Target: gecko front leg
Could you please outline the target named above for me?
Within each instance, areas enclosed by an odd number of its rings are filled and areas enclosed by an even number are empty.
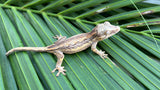
[[[64,56],[63,52],[59,51],[60,50],[56,50],[52,52],[54,53],[52,54],[56,55],[56,56],[58,60],[56,64],[56,68],[52,71],[52,73],[56,71],[57,69],[58,71],[58,72],[56,76],[60,76],[59,75],[61,72],[63,75],[67,75],[63,72],[67,71],[64,69],[64,66],[61,66],[62,62],[63,62]]]
[[[107,55],[109,54],[105,54],[105,51],[99,50],[96,48],[98,41],[95,42],[94,41],[91,47],[91,50],[97,54],[102,58],[105,59],[103,58],[108,58]]]

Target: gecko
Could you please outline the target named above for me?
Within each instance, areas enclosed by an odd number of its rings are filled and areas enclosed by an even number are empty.
[[[64,54],[71,54],[79,52],[84,50],[88,48],[89,47],[91,47],[91,50],[97,54],[102,58],[107,58],[107,54],[105,54],[105,52],[101,50],[98,50],[96,47],[99,41],[101,41],[110,37],[114,35],[120,31],[120,28],[121,27],[110,24],[110,22],[106,21],[106,22],[99,24],[95,27],[90,32],[78,34],[70,37],[71,38],[66,38],[66,36],[57,35],[53,38],[59,39],[56,41],[51,45],[44,47],[20,47],[14,48],[10,50],[6,53],[6,57],[7,56],[13,52],[18,51],[29,51],[42,52],[46,52],[54,54],[57,58],[57,61],[55,69],[52,70],[52,73],[58,70],[58,74],[57,72],[56,76],[59,76],[60,72],[61,73],[64,75],[66,75],[66,69],[65,71],[64,66],[61,66],[64,58]]]

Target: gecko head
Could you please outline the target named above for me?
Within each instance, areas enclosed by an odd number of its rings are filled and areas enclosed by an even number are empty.
[[[106,21],[107,22],[101,23],[103,24],[98,24],[96,27],[98,37],[99,36],[107,36],[105,38],[111,37],[112,36],[120,31],[120,27],[118,26],[111,25],[110,23]]]

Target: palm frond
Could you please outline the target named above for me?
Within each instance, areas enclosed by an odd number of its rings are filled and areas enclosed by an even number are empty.
[[[106,0],[74,0],[42,0],[44,1],[38,0],[6,0],[1,0],[0,3],[0,71],[0,89],[14,90],[19,89],[36,89],[40,90],[47,89],[64,89],[68,90],[77,89],[106,89],[111,90],[116,89],[120,90],[125,89],[129,90],[132,89],[152,89],[150,90],[160,89],[160,66],[159,62],[160,56],[160,50],[159,43],[160,45],[159,32],[159,21],[158,16],[159,10],[159,6],[142,2],[142,0],[134,0],[137,6],[136,8],[132,5],[134,1],[128,0],[112,0],[114,1]],[[94,26],[105,21],[109,21],[113,24],[121,26],[121,31],[117,34],[110,38],[106,40],[99,42],[98,48],[105,50],[109,54],[109,58],[105,59],[101,59],[99,56],[94,53],[89,49],[72,55],[66,55],[63,64],[68,72],[66,76],[61,75],[57,77],[54,75],[58,72],[50,73],[56,64],[56,58],[54,55],[46,53],[24,52],[18,52],[14,53],[7,58],[5,55],[6,51],[16,47],[30,46],[31,47],[42,47],[47,46],[53,44],[56,40],[51,37],[57,35],[61,35],[69,37],[80,33],[87,32],[91,31]],[[149,31],[146,26],[146,22],[150,26]],[[140,15],[142,15],[146,18],[145,22]],[[139,8],[139,12],[135,9],[138,7]]]

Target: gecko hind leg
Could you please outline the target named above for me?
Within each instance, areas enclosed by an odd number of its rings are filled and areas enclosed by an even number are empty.
[[[56,71],[57,69],[58,71],[58,72],[56,76],[59,76],[60,73],[64,74],[62,75],[67,75],[65,74],[66,70],[65,71],[64,66],[61,66],[62,62],[63,62],[64,56],[63,52],[57,50],[53,52],[54,56],[55,54],[58,60],[56,64],[56,68],[52,70],[52,73]]]

